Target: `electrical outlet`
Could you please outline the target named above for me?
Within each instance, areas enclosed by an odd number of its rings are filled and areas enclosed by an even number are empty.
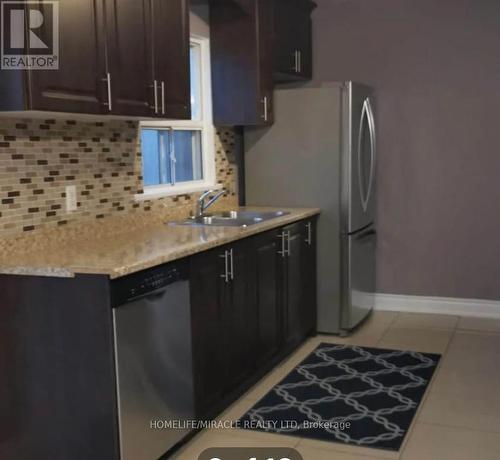
[[[66,186],[66,211],[69,212],[75,211],[77,208],[77,197],[76,186],[74,185],[69,185],[71,186]]]

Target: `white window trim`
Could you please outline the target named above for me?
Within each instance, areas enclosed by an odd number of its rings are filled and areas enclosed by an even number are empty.
[[[219,189],[223,186],[216,183],[215,149],[215,129],[213,125],[211,84],[210,57],[209,39],[191,35],[190,42],[200,46],[201,78],[201,106],[202,120],[148,120],[140,122],[140,128],[172,128],[178,130],[200,130],[202,134],[202,161],[204,176],[202,181],[191,181],[187,183],[178,183],[173,185],[165,184],[144,187],[144,192],[134,196],[136,201],[142,201],[203,191],[210,189]]]

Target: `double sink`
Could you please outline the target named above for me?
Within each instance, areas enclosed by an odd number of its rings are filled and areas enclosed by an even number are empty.
[[[263,212],[251,211],[226,211],[228,212],[223,212],[192,217],[184,221],[172,223],[176,225],[203,226],[239,227],[246,227],[290,214],[289,212],[281,211],[267,211]]]

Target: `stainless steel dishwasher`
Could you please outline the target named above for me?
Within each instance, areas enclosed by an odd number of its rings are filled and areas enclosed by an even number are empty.
[[[195,416],[192,365],[191,324],[188,266],[185,260],[152,269],[117,280],[112,285],[117,387],[121,460],[156,460],[177,443],[189,432],[181,427],[184,421],[193,420]],[[176,427],[168,426],[168,422],[174,422]]]

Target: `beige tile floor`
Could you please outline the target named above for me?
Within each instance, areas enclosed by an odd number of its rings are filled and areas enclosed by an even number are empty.
[[[182,449],[172,456],[172,460],[196,460],[201,452],[209,447],[277,447],[296,448],[302,455],[304,460],[364,460],[375,459],[428,460],[500,460],[500,320],[473,318],[460,318],[455,316],[385,312],[375,312],[359,331],[347,338],[328,336],[318,336],[307,341],[302,347],[265,377],[222,415],[220,419],[235,420],[242,415],[317,346],[321,342],[344,343],[385,348],[406,349],[425,352],[437,352],[443,355],[440,365],[418,411],[400,452],[384,451],[294,437],[243,430],[206,430],[200,433]]]

